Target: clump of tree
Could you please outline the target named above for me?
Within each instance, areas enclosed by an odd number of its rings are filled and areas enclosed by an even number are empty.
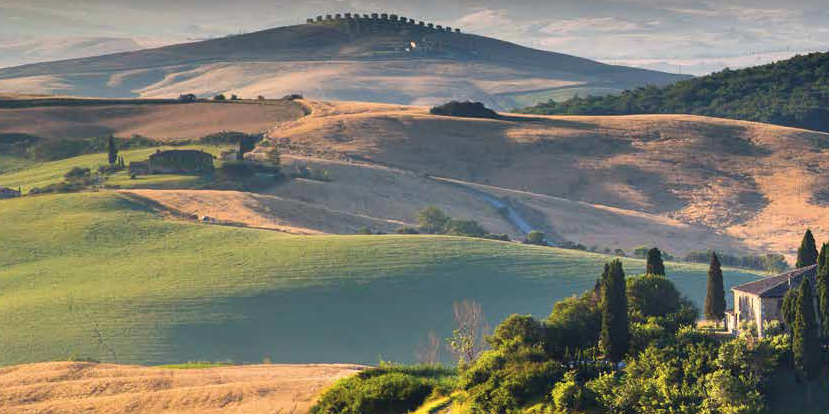
[[[719,260],[722,266],[735,267],[773,272],[782,272],[789,268],[789,264],[786,261],[784,256],[780,254],[751,255],[739,256],[722,253],[718,253]],[[714,251],[694,251],[687,254],[683,260],[687,262],[698,263],[709,263],[711,255]]]
[[[417,212],[417,218],[420,233],[429,234],[440,234],[480,238],[489,238],[493,236],[482,226],[474,220],[454,219],[433,205]],[[502,240],[504,236],[494,236],[495,239]]]
[[[486,107],[483,103],[466,101],[466,102],[451,101],[445,104],[431,108],[430,113],[436,115],[459,117],[497,119],[501,117],[494,111]]]
[[[89,168],[78,167],[74,167],[64,174],[64,181],[52,184],[42,187],[36,187],[29,190],[29,194],[63,193],[80,192],[97,183],[97,179]]]
[[[221,93],[216,95],[213,98],[214,101],[224,101],[227,99],[225,95]]]

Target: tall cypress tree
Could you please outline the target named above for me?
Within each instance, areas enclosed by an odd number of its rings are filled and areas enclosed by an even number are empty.
[[[600,345],[605,357],[616,364],[621,361],[629,350],[630,337],[626,291],[626,281],[621,261],[617,259],[609,264],[609,273],[605,281],[601,306],[602,314],[602,325],[600,339]]]
[[[708,273],[707,290],[707,294],[704,306],[704,311],[706,319],[719,321],[723,319],[725,315],[725,309],[726,305],[725,294],[723,283],[723,275],[720,262],[716,253],[712,251],[711,256],[711,260]]]
[[[829,246],[824,242],[821,252],[816,280],[817,293],[818,299],[818,315],[821,327],[820,332],[824,343],[829,345]]]
[[[811,397],[811,383],[822,371],[820,342],[818,336],[818,331],[814,309],[814,301],[811,282],[805,277],[799,288],[792,338],[792,350],[797,379],[799,383],[807,384],[807,395]]]
[[[110,165],[114,165],[118,160],[118,150],[113,136],[111,134],[108,139],[108,161]]]
[[[658,248],[654,247],[648,251],[647,260],[646,273],[656,275],[665,275],[665,269],[664,264],[662,258],[661,252]]]
[[[807,229],[802,240],[801,245],[798,251],[796,264],[795,268],[801,268],[817,264],[818,257],[818,253],[815,240],[810,229]]]

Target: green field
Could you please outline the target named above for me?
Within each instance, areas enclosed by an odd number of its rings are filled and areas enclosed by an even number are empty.
[[[72,355],[110,361],[158,365],[192,361],[260,362],[266,357],[275,362],[342,362],[375,363],[380,359],[403,362],[412,361],[414,346],[431,328],[444,337],[451,332],[452,302],[465,299],[479,300],[492,324],[515,312],[546,316],[556,300],[591,288],[608,256],[582,252],[445,236],[295,236],[266,231],[160,219],[145,206],[112,192],[36,196],[0,201],[0,365],[67,358]],[[705,297],[706,266],[668,263],[668,273],[681,290],[698,302]],[[727,270],[726,285],[748,281],[757,275]],[[625,259],[627,273],[639,273],[645,265],[641,260]]]
[[[90,168],[95,172],[99,166],[108,164],[106,153],[98,153],[74,157],[56,161],[35,163],[17,158],[0,156],[0,186],[15,188],[21,187],[24,193],[35,187],[41,187],[63,181],[65,174],[74,167]],[[147,188],[161,187],[190,188],[199,187],[200,177],[196,176],[168,175],[142,176],[135,180],[131,180],[126,172],[122,172],[112,175],[104,184],[113,185],[119,185],[124,188],[132,188],[136,187]],[[180,149],[190,149],[203,150],[217,156],[229,146],[201,145],[170,147],[156,147],[122,151],[119,153],[124,159],[127,164],[132,161],[142,161],[157,150]],[[5,169],[12,171],[4,174]]]

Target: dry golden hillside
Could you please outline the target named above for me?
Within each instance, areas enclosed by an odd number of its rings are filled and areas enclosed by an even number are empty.
[[[56,362],[4,367],[0,369],[0,412],[20,414],[74,414],[79,413],[102,414],[208,414],[231,413],[237,414],[288,413],[301,414],[307,412],[322,390],[336,380],[356,373],[366,367],[351,365],[265,365],[239,366],[203,369],[168,369],[118,365],[71,362]]]
[[[0,134],[16,133],[32,135],[45,138],[84,138],[111,135],[122,137],[141,135],[156,139],[196,138],[222,131],[239,131],[249,133],[258,133],[266,130],[281,122],[296,119],[304,115],[304,109],[298,104],[290,101],[276,100],[252,103],[248,101],[227,103],[153,104],[119,103],[116,99],[105,105],[91,105],[71,103],[64,105],[17,108],[0,108]]]
[[[828,164],[825,152],[829,145],[829,134],[755,123],[679,115],[651,115],[616,117],[553,117],[505,115],[500,121],[433,116],[423,107],[353,103],[311,102],[312,114],[301,119],[281,124],[270,131],[270,138],[291,153],[324,158],[368,162],[422,174],[455,179],[611,207],[672,220],[680,226],[693,225],[725,242],[734,241],[734,247],[791,254],[806,226],[822,234],[828,233],[829,208],[824,206]],[[552,229],[561,227],[553,213],[547,214]],[[684,237],[683,232],[665,228],[666,236]]]

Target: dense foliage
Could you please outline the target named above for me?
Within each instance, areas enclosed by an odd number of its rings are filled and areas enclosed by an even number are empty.
[[[452,101],[445,104],[431,108],[430,113],[434,115],[438,115],[459,117],[478,118],[498,119],[499,115],[494,111],[485,107],[483,103],[477,102],[464,102]]]
[[[726,70],[706,76],[679,82],[663,87],[647,87],[626,91],[620,95],[578,97],[562,102],[549,101],[523,110],[522,112],[541,114],[584,115],[669,114],[692,114],[761,122],[829,132],[829,76],[829,53],[814,53],[766,65],[738,70]]]
[[[449,392],[453,388],[454,370],[431,366],[419,366],[409,367],[381,365],[382,366],[361,372],[354,376],[339,381],[324,393],[312,409],[310,414],[395,414],[413,411],[422,404],[431,395]]]

